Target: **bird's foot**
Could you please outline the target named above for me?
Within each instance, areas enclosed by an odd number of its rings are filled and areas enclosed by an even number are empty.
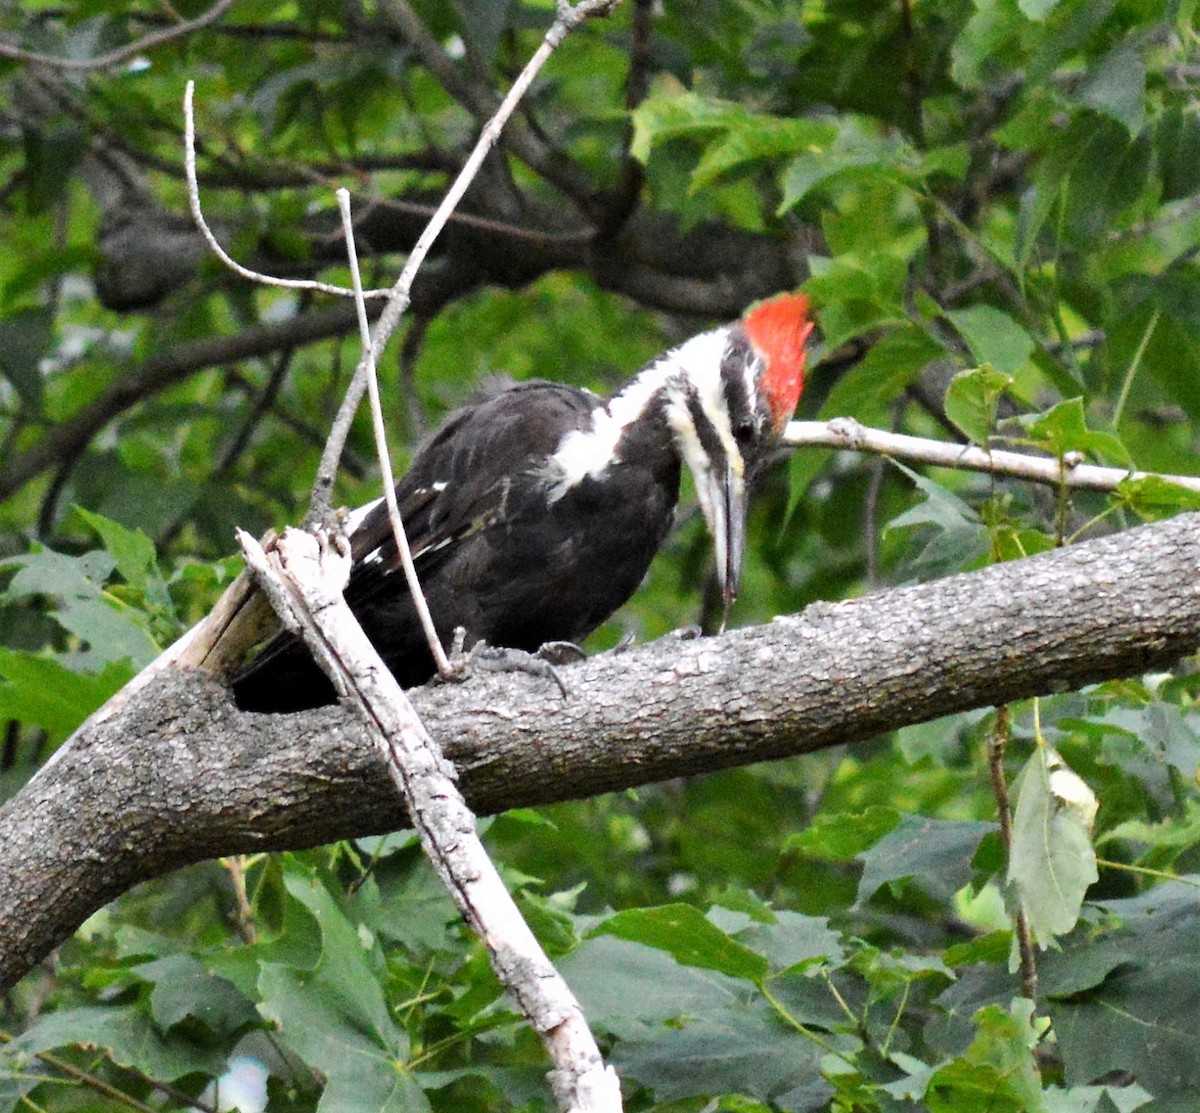
[[[537,655],[523,650],[491,646],[479,641],[468,654],[472,666],[489,672],[519,672],[553,681],[558,687],[564,699],[569,698],[570,692],[556,665]]]
[[[532,654],[523,650],[492,646],[482,640],[478,641],[468,650],[464,650],[465,632],[461,627],[455,631],[449,654],[449,670],[439,675],[443,681],[458,682],[466,680],[473,669],[490,672],[519,672],[553,681],[558,687],[564,699],[570,696],[569,690],[555,665],[568,663],[571,659],[568,654],[549,660],[539,654]],[[582,651],[568,643],[548,643],[554,647],[553,653],[562,652],[562,647],[568,646],[582,657]]]

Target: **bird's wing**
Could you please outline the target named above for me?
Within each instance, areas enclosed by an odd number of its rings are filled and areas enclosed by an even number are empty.
[[[528,512],[538,491],[517,479],[543,467],[566,433],[585,424],[600,400],[591,393],[552,383],[533,382],[520,385],[456,412],[418,452],[407,474],[396,484],[396,498],[418,575],[428,575],[467,537]],[[365,515],[350,537],[354,564],[345,597],[354,606],[384,591],[398,590],[392,574],[402,571],[386,505],[382,500]]]

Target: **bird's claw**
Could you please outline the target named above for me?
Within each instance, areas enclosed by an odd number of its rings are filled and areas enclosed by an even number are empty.
[[[472,669],[490,672],[519,672],[554,681],[565,700],[571,693],[554,664],[567,664],[570,659],[566,654],[553,662],[541,656],[542,650],[537,655],[518,649],[492,646],[481,640],[465,651],[465,631],[460,627],[455,632],[448,656],[448,669],[438,674],[441,679],[448,682],[462,682],[468,678]],[[561,647],[569,646],[582,657],[582,651],[568,642],[548,643],[553,648],[551,653],[561,652]]]
[[[622,635],[617,643],[610,652],[614,654],[624,653],[635,646],[637,641],[636,635],[632,631],[628,631]]]
[[[661,637],[665,639],[684,640],[693,640],[701,637],[703,632],[699,625],[690,625],[670,631]],[[631,632],[626,632],[610,652],[617,654],[626,652],[635,646],[637,642],[636,635]]]
[[[587,655],[581,647],[571,641],[552,641],[544,643],[537,651],[535,656],[553,666],[559,666],[577,663],[586,659]]]

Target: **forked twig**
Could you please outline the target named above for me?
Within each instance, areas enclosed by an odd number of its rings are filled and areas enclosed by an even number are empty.
[[[559,0],[557,18],[511,87],[493,116],[485,124],[473,150],[414,246],[400,275],[389,291],[388,298],[373,329],[369,357],[377,361],[410,302],[410,291],[421,264],[475,177],[513,111],[548,58],[571,30],[589,18],[608,15],[620,0],[581,0],[575,5]],[[333,427],[318,469],[306,522],[323,520],[331,510],[331,496],[338,463],[351,424],[347,416],[356,410],[366,386],[366,354],[357,368]]]
[[[189,79],[185,86],[184,107],[185,133],[185,170],[190,211],[198,228],[209,247],[225,266],[247,280],[260,284],[289,289],[312,291],[343,297],[355,297],[355,290],[310,279],[289,279],[252,270],[239,263],[226,252],[206,221],[201,204],[196,162],[194,113],[193,106],[195,82]],[[389,296],[389,289],[374,289],[360,293],[364,298],[380,298]]]

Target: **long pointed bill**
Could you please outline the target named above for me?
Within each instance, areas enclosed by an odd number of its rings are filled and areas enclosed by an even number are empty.
[[[721,590],[724,606],[722,631],[726,624],[730,607],[736,598],[740,585],[745,544],[746,495],[743,477],[727,464],[721,473],[709,473],[706,479],[708,490],[707,508],[710,512],[708,522],[713,538],[718,584]]]

